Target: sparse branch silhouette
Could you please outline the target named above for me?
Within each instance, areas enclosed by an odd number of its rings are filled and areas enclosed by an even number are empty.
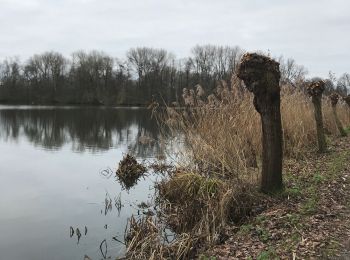
[[[0,102],[14,104],[73,104],[137,106],[146,106],[152,101],[164,102],[168,103],[181,101],[182,90],[200,83],[206,93],[211,93],[216,86],[218,81],[224,80],[230,84],[232,76],[236,71],[244,50],[237,46],[196,45],[192,48],[189,56],[184,58],[176,58],[174,54],[164,49],[144,47],[132,48],[126,52],[125,58],[116,58],[100,51],[76,51],[69,57],[65,57],[61,54],[53,51],[35,55],[22,62],[17,58],[11,58],[0,61]],[[295,88],[305,81],[307,70],[302,65],[298,65],[294,59],[285,59],[281,56],[279,60],[281,71],[281,84]],[[326,94],[336,91],[342,96],[347,96],[347,90],[350,86],[349,75],[345,73],[337,79],[326,79]]]

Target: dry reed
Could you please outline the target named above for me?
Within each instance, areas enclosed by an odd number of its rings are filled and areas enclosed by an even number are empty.
[[[261,150],[261,129],[260,118],[253,105],[253,98],[251,94],[245,91],[237,77],[233,77],[231,86],[221,80],[212,94],[206,95],[198,84],[194,89],[184,89],[183,96],[184,100],[183,107],[176,105],[167,107],[165,118],[161,120],[174,134],[182,133],[186,140],[186,147],[178,162],[182,170],[172,173],[157,185],[157,189],[159,193],[159,220],[165,225],[177,233],[177,238],[169,245],[165,245],[161,240],[160,228],[150,224],[149,220],[137,224],[138,228],[147,231],[147,236],[139,236],[138,242],[129,242],[128,254],[133,253],[146,259],[161,259],[165,258],[186,259],[204,244],[218,243],[226,224],[233,221],[238,222],[256,210],[254,205],[259,204],[260,196],[255,188],[258,182]],[[309,150],[316,150],[317,145],[313,106],[311,100],[300,87],[282,86],[281,97],[281,108],[284,144],[284,153],[286,157],[299,158]],[[323,97],[323,117],[327,135],[332,136],[339,136],[332,112],[332,108],[328,98]],[[346,126],[350,125],[350,109],[344,102],[340,102],[337,107],[340,120]]]
[[[196,170],[202,174],[219,174],[228,176],[237,181],[247,180],[247,176],[254,182],[257,178],[257,171],[252,169],[258,167],[261,151],[261,132],[260,119],[253,106],[253,98],[251,94],[237,87],[238,83],[234,81],[233,88],[223,87],[221,82],[216,89],[215,102],[210,98],[205,102],[199,97],[193,99],[197,101],[197,106],[189,107],[185,109],[178,109],[170,107],[167,110],[168,116],[166,121],[173,130],[182,132],[185,136],[189,145],[185,155],[189,160],[192,170],[195,165]],[[316,131],[312,104],[310,99],[303,91],[282,85],[281,100],[281,108],[285,156],[297,158],[303,155],[306,150],[316,149]],[[324,123],[327,135],[334,136],[339,135],[334,119],[329,98],[323,97],[323,109]],[[340,102],[337,107],[340,120],[344,126],[350,126],[350,115],[349,108],[344,102]]]

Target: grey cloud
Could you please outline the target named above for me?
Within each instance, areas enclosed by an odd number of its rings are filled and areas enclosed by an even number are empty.
[[[343,0],[326,1],[322,0],[288,0],[284,1],[270,0],[241,1],[225,0],[177,0],[131,0],[127,1],[115,0],[8,0],[0,0],[0,59],[9,56],[18,55],[24,59],[35,53],[39,53],[48,50],[55,50],[67,55],[78,49],[98,49],[117,56],[122,56],[128,48],[138,46],[148,46],[161,47],[171,50],[179,57],[188,55],[190,48],[196,44],[209,43],[227,45],[238,45],[247,50],[269,50],[275,56],[292,57],[309,69],[311,75],[327,76],[329,69],[339,75],[349,70],[348,61],[350,55],[347,50],[350,43],[348,32],[350,28],[350,18],[348,14],[350,2]]]

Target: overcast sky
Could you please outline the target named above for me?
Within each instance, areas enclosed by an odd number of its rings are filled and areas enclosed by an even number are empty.
[[[111,55],[122,57],[129,48],[140,46],[160,47],[170,50],[180,58],[189,54],[191,47],[197,44],[237,45],[249,51],[259,50],[268,51],[274,56],[293,57],[298,63],[307,67],[311,76],[327,76],[330,69],[338,76],[345,72],[350,72],[350,0],[243,0],[239,1],[231,0],[101,0],[0,0],[0,59],[7,57],[18,56],[23,60],[36,53],[52,50],[68,55],[77,50],[102,50]]]

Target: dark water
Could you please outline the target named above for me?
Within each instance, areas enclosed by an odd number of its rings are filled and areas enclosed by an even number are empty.
[[[112,238],[116,237],[122,241],[127,218],[138,212],[137,205],[142,201],[147,202],[152,200],[152,185],[157,176],[150,176],[140,180],[136,186],[129,191],[124,190],[115,178],[114,172],[124,153],[131,152],[138,158],[150,160],[157,156],[163,156],[163,146],[157,141],[153,144],[140,144],[137,137],[145,135],[157,140],[159,135],[156,123],[150,117],[149,111],[141,109],[109,108],[32,107],[20,107],[0,106],[0,259],[12,260],[23,259],[84,259],[85,254],[92,259],[103,259],[105,252],[101,252],[100,243],[106,238],[107,250],[106,258],[123,255],[124,246]],[[81,235],[79,242],[75,231],[79,228]],[[120,201],[122,205],[120,212],[115,204]],[[70,226],[74,228],[74,236],[70,236]],[[85,226],[88,232],[85,236]],[[111,206],[105,207],[111,202]]]

